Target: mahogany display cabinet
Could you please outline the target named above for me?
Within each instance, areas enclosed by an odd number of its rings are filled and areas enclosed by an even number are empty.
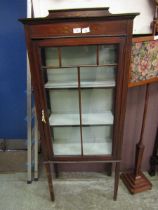
[[[138,13],[124,14],[117,14],[113,15],[109,13],[108,8],[96,8],[94,9],[83,9],[61,10],[49,11],[48,17],[44,18],[20,19],[25,28],[27,46],[30,65],[32,82],[34,91],[36,108],[42,148],[47,175],[51,199],[54,200],[54,194],[52,180],[51,165],[54,164],[57,173],[57,164],[62,163],[100,162],[107,163],[115,163],[114,200],[116,200],[118,187],[123,132],[129,72],[131,47],[133,20]]]

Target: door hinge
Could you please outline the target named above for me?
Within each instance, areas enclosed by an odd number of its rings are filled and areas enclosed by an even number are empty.
[[[42,110],[42,122],[45,123],[46,123],[45,117],[44,110]]]

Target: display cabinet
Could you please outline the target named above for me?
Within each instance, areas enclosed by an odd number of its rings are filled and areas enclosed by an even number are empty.
[[[82,162],[96,162],[115,163],[115,174],[114,197],[116,201],[119,177],[119,169],[121,158],[121,153],[123,130],[128,82],[128,73],[129,69],[133,20],[137,13],[113,15],[109,13],[108,8],[97,8],[95,9],[83,9],[65,10],[49,11],[49,15],[45,18],[23,19],[19,20],[25,25],[26,38],[31,70],[31,74],[35,97],[35,101],[39,128],[45,165],[47,174],[51,199],[54,200],[54,195],[52,182],[51,165],[54,164],[56,169],[57,164],[61,163]]]

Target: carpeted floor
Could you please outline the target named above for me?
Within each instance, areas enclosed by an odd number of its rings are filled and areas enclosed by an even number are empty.
[[[153,185],[152,190],[137,194],[133,195],[129,194],[129,193],[124,185],[120,179],[120,181],[117,201],[113,201],[113,178],[99,173],[69,173],[61,174],[59,179],[54,180],[54,186],[56,199],[55,202],[50,202],[49,197],[48,186],[45,177],[41,177],[38,182],[34,182],[31,184],[26,183],[26,173],[18,173],[16,174],[0,174],[0,210],[114,210],[158,210],[158,175],[152,178],[147,175]]]

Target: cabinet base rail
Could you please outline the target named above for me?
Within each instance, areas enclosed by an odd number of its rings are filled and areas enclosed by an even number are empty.
[[[69,164],[74,163],[119,163],[122,161],[120,160],[95,160],[97,161],[91,160],[89,160],[85,161],[87,160],[75,161],[66,161],[68,160],[64,161],[56,161],[58,160],[52,161],[53,160],[49,161],[43,161],[43,164],[49,164],[60,163],[58,164],[63,163],[71,163]]]
[[[54,164],[54,166],[56,177],[57,178],[59,177],[59,173],[57,163],[57,161],[53,162],[55,161],[45,161],[42,163],[44,163],[47,175],[48,180],[48,184],[50,196],[51,201],[55,201],[54,189],[53,184],[53,178],[52,174],[51,165]],[[98,162],[110,163],[111,164],[115,163],[115,172],[114,181],[114,185],[113,200],[116,201],[117,199],[118,190],[120,174],[120,162],[119,160],[115,161],[114,160],[112,161],[106,161],[108,162],[103,161],[96,161]],[[84,163],[89,162],[87,163],[92,163],[97,162],[95,161],[67,161],[69,162],[64,161],[60,161],[60,163],[82,163],[80,162]]]

